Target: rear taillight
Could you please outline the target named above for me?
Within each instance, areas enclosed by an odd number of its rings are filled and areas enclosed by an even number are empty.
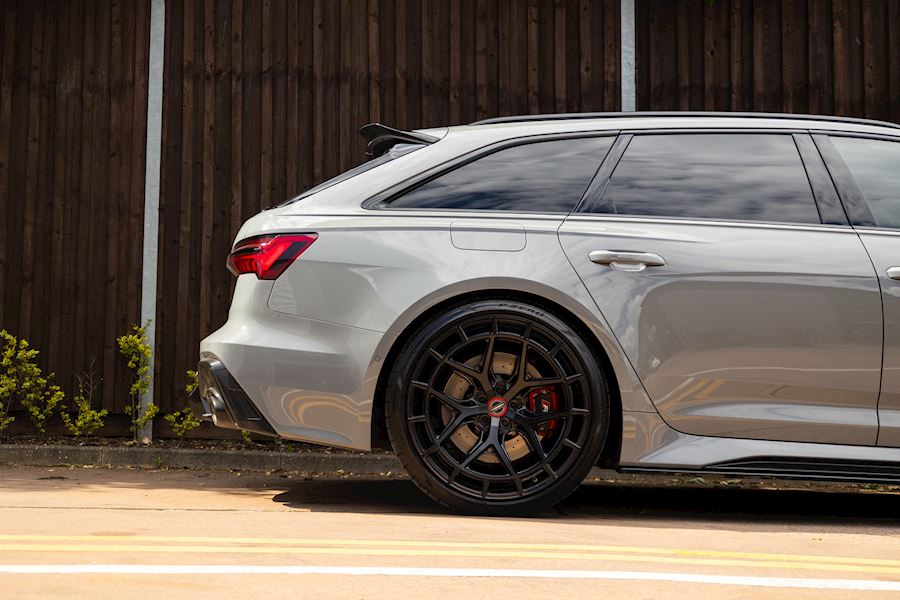
[[[317,239],[317,234],[284,234],[256,236],[239,241],[228,257],[227,262],[228,269],[236,275],[248,273],[255,273],[258,279],[269,280],[277,279],[287,268],[296,259]]]

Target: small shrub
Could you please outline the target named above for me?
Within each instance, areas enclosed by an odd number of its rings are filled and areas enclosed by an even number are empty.
[[[50,373],[47,377],[43,377],[42,371],[35,361],[40,352],[31,348],[26,340],[16,338],[3,329],[0,333],[0,342],[3,346],[0,358],[0,431],[4,431],[15,419],[8,414],[13,400],[17,398],[28,414],[38,434],[45,434],[47,420],[54,414],[64,399],[65,394],[58,385],[52,383],[55,374]]]
[[[179,437],[179,445],[187,433],[201,425],[201,423],[196,417],[193,411],[190,407],[186,406],[181,410],[165,415],[164,420],[169,423],[173,431]],[[188,378],[188,382],[184,389],[189,396],[198,386],[198,375],[196,371],[188,370],[186,374]]]
[[[92,409],[93,397],[97,389],[97,381],[95,375],[93,362],[89,371],[77,376],[78,384],[78,391],[73,399],[74,409],[74,419],[66,409],[62,414],[62,420],[67,430],[74,436],[91,436],[104,427],[104,420],[108,413],[106,409],[96,410]]]
[[[192,370],[188,370],[186,373],[189,379],[188,383],[184,388],[188,395],[192,394],[198,386],[199,384],[197,371]]]
[[[121,354],[128,360],[128,366],[134,373],[134,379],[130,389],[130,405],[125,407],[125,414],[129,416],[132,422],[130,428],[136,439],[143,428],[150,423],[159,411],[158,406],[151,402],[143,411],[140,405],[140,396],[148,390],[151,376],[150,367],[152,352],[146,338],[146,329],[151,322],[147,321],[143,326],[133,325],[132,329],[133,333],[120,336],[117,340]]]
[[[164,418],[170,425],[173,431],[178,437],[180,442],[188,432],[200,426],[200,422],[189,407],[182,408],[182,410],[167,414]]]
[[[241,430],[241,434],[242,438],[244,444],[248,446],[253,444],[253,440],[252,440],[250,432],[246,430]]]
[[[3,344],[2,354],[0,354],[0,435],[14,422],[15,418],[9,415],[11,404],[16,394],[17,386],[17,379],[12,376],[11,366],[12,362],[12,355],[17,351],[17,344],[10,344],[8,338],[8,334],[4,329],[0,334],[0,340]]]
[[[135,435],[136,439],[147,424],[151,423],[152,421],[159,412],[159,407],[153,403],[149,403],[146,409],[142,411],[139,404],[132,400],[131,405],[127,405],[124,409],[124,413],[131,418],[131,424],[129,428]]]

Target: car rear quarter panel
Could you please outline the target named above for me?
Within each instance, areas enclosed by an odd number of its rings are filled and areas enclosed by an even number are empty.
[[[320,238],[272,286],[266,303],[271,322],[281,324],[288,333],[279,345],[284,358],[276,387],[273,372],[242,365],[234,375],[257,402],[265,406],[264,414],[277,416],[276,430],[289,437],[349,447],[367,449],[370,443],[372,403],[379,375],[393,343],[417,317],[442,302],[464,294],[510,291],[532,294],[565,308],[589,328],[612,362],[624,410],[655,411],[585,288],[563,253],[556,234],[564,216],[510,215],[362,211],[344,215],[283,215],[255,218],[252,234],[272,231],[317,232]],[[299,352],[291,351],[290,335],[313,336],[321,348],[309,355],[311,339],[297,339]],[[343,353],[353,358],[332,365]],[[497,248],[496,234],[508,240]],[[465,232],[461,240],[450,232]]]

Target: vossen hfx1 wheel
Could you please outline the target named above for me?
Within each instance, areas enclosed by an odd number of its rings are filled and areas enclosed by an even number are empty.
[[[427,322],[411,336],[394,365],[387,390],[386,409],[388,432],[394,449],[414,482],[430,497],[453,510],[471,513],[502,515],[530,513],[552,506],[576,489],[598,457],[608,429],[609,401],[606,382],[595,355],[566,323],[545,309],[510,300],[484,300],[453,308]]]

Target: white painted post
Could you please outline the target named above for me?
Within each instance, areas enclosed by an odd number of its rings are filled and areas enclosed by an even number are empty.
[[[626,112],[636,111],[635,45],[635,21],[634,0],[620,0],[620,13],[621,17],[620,28],[620,55],[621,111]]]
[[[146,330],[147,341],[151,349],[150,372],[151,376],[148,390],[140,398],[141,411],[145,411],[154,398],[155,330],[157,293],[159,201],[161,150],[163,74],[165,21],[165,0],[151,0],[148,78],[148,87],[144,206],[141,309],[141,324],[150,322]],[[139,433],[142,441],[148,444],[152,439],[152,423],[148,423]]]

